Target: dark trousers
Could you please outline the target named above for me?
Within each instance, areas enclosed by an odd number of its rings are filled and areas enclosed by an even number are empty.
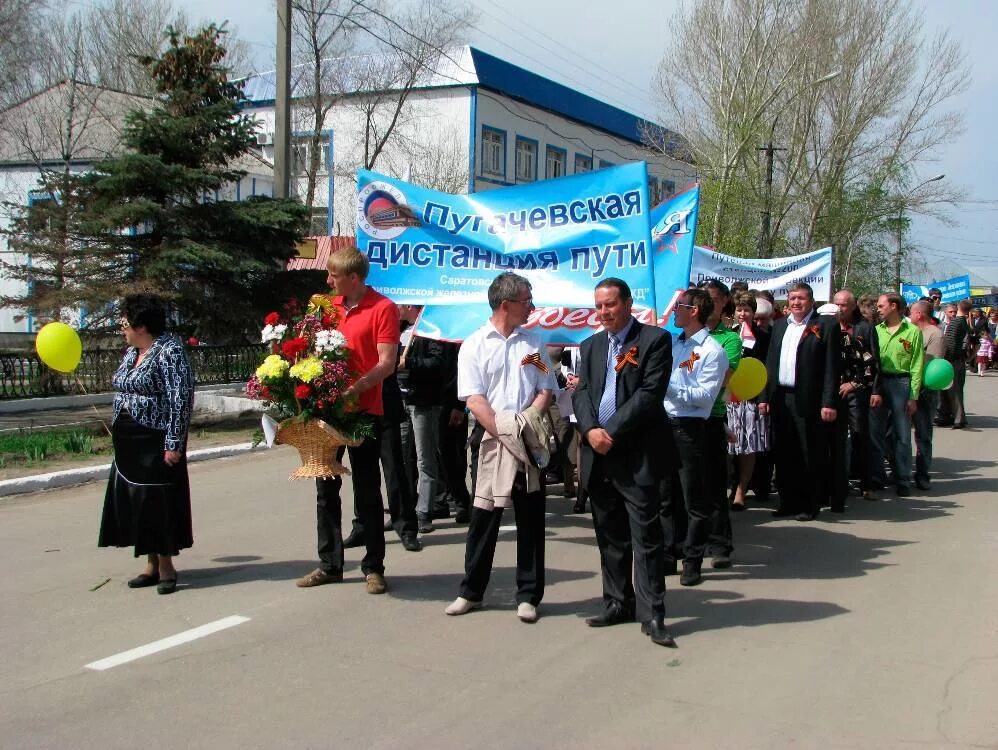
[[[393,420],[387,420],[382,431],[380,460],[383,471],[389,512],[393,528],[399,536],[416,536],[418,528],[416,513],[416,497],[413,482],[408,471],[409,463],[406,459],[402,436],[404,425]],[[359,513],[356,513],[354,528],[363,527],[358,523]]]
[[[828,483],[826,433],[823,429],[819,414],[801,414],[797,408],[794,390],[779,387],[771,404],[777,481],[780,498],[779,508],[781,512],[815,514],[819,512],[822,493],[827,491]]]
[[[928,479],[932,460],[933,422],[940,397],[939,392],[927,389],[923,386],[919,396],[917,409],[912,418],[914,430],[916,448],[915,469],[915,478]]]
[[[859,480],[861,490],[868,490],[872,488],[872,474],[869,412],[870,408],[870,390],[863,388],[848,394],[844,400],[844,410],[841,404],[836,424],[848,422],[850,474]]]
[[[468,442],[470,453],[471,479],[472,480],[471,493],[473,498],[477,484],[478,464],[478,460],[481,441],[485,433],[484,427],[476,421],[475,427],[471,431]]]
[[[963,425],[967,423],[964,404],[964,392],[967,372],[963,359],[952,363],[954,368],[954,379],[950,388],[941,392],[946,400],[948,407],[945,419],[959,425]]]
[[[728,483],[728,463],[726,418],[712,416],[707,419],[705,429],[705,490],[713,507],[712,528],[707,544],[706,553],[710,557],[730,556],[733,551],[733,534],[727,497]]]
[[[664,558],[666,569],[671,569],[679,559],[702,560],[706,544],[713,529],[714,504],[704,485],[708,467],[706,460],[706,420],[699,418],[671,418],[671,442],[667,447],[668,461],[674,467],[660,485],[660,516],[663,533]]]
[[[597,542],[600,552],[604,602],[618,602],[643,622],[665,614],[664,548],[657,486],[624,485],[607,477],[602,467],[603,457],[596,455],[588,487]]]
[[[454,427],[449,425],[450,409],[446,408],[442,410],[440,428],[440,465],[447,496],[452,500],[457,508],[469,509],[471,501],[466,482],[468,470],[468,420],[466,414],[458,426]]]
[[[366,552],[361,565],[363,573],[384,573],[385,541],[383,526],[383,502],[381,494],[381,479],[379,463],[381,444],[381,420],[377,419],[374,436],[364,440],[360,446],[348,448],[356,510],[365,530]],[[343,477],[338,476],[328,479],[317,479],[317,533],[320,567],[327,572],[342,572],[344,555],[341,524],[342,512],[340,493]],[[337,454],[338,459],[342,459],[344,448],[340,447]]]
[[[516,524],[516,569],[517,603],[529,603],[537,607],[543,597],[545,584],[544,556],[545,544],[545,511],[543,486],[539,492],[526,493],[524,476],[518,474],[512,495]],[[460,587],[460,596],[475,602],[482,601],[490,579],[499,531],[503,515],[503,508],[488,511],[472,506],[466,543],[465,575]]]
[[[849,434],[851,430],[852,412],[846,399],[840,397],[837,404],[838,419],[830,424],[822,423],[822,427],[825,431],[829,450],[828,461],[830,476],[827,501],[832,510],[843,511],[848,493],[849,461]]]

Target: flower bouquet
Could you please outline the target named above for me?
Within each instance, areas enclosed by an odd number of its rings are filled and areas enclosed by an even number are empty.
[[[268,411],[279,423],[275,442],[297,447],[303,464],[291,475],[291,479],[334,476],[350,472],[335,458],[339,446],[355,446],[373,433],[373,422],[369,417],[354,411],[355,401],[342,395],[357,376],[348,367],[349,351],[344,335],[338,330],[339,314],[329,295],[312,295],[304,312],[296,302],[285,306],[285,315],[273,311],[265,317],[261,340],[271,345],[271,351],[247,382],[246,393],[249,398],[262,401]]]

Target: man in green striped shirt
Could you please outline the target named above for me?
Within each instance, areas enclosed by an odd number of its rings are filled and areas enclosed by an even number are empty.
[[[888,424],[894,424],[894,460],[896,493],[900,498],[909,495],[912,472],[911,439],[911,418],[917,409],[917,402],[921,388],[924,357],[922,332],[918,327],[903,319],[904,302],[895,292],[879,296],[877,307],[882,321],[876,328],[880,350],[880,366],[881,372],[880,393],[871,396],[870,411],[873,483],[882,487],[886,484],[884,460]]]

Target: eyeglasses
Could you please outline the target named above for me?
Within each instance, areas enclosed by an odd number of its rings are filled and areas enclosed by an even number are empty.
[[[525,299],[508,299],[507,302],[513,302],[521,304],[524,304],[528,306],[533,307],[533,301],[532,297],[529,297]]]
[[[697,305],[693,305],[684,303],[676,303],[676,307],[682,307],[690,309],[697,307]]]
[[[939,301],[940,299],[941,301],[941,296],[936,295],[932,295],[931,294],[930,299]]]

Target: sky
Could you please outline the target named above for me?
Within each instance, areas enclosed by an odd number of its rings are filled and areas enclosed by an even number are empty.
[[[614,0],[613,4],[581,3],[577,0],[469,0],[481,13],[468,41],[480,49],[638,115],[658,120],[651,96],[651,83],[670,36],[681,31],[669,25],[679,0]],[[993,32],[998,26],[998,3],[988,0],[914,0],[917,7],[923,8],[927,36],[946,28],[961,42],[972,72],[970,86],[953,104],[965,113],[965,131],[919,170],[925,179],[941,173],[968,192],[968,202],[951,210],[958,225],[952,228],[932,218],[914,217],[908,240],[919,246],[925,259],[929,281],[963,273],[963,267],[990,266],[998,285],[998,251],[995,244],[998,225],[998,151],[993,134],[998,117],[998,55]],[[252,45],[260,69],[273,69],[276,12],[273,0],[175,0],[193,19],[228,20],[231,28]]]

